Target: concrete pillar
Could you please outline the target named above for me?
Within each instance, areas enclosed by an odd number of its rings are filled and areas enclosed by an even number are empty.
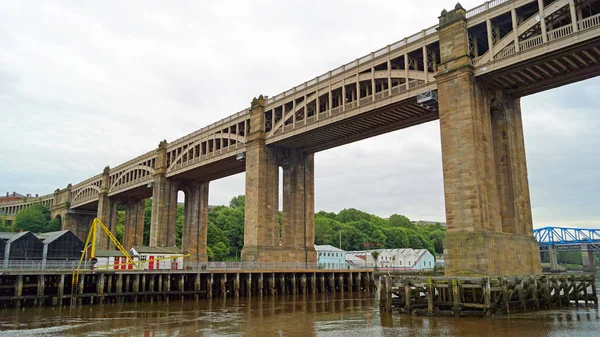
[[[554,246],[549,246],[548,248],[548,252],[550,260],[550,269],[552,272],[556,272],[559,271],[559,267],[556,250]]]
[[[152,185],[152,208],[150,238],[150,246],[158,247],[175,246],[176,238],[177,197],[178,187],[177,183],[166,178],[166,157],[167,141],[162,141],[159,145],[157,153],[155,173]]]
[[[582,256],[583,268],[584,272],[596,273],[597,272],[597,268],[595,262],[594,254],[593,250],[589,249],[588,245],[583,245],[582,248]]]
[[[261,96],[252,101],[251,106],[250,119],[252,127],[247,137],[246,145],[246,180],[245,203],[244,246],[241,255],[242,261],[249,262],[255,261],[268,262],[280,262],[278,254],[272,252],[279,248],[278,199],[279,168],[275,154],[275,150],[267,147],[265,143],[264,116],[264,109],[266,101]]]
[[[469,50],[465,10],[458,4],[454,10],[441,13],[439,30],[441,57],[437,78],[443,163],[444,185],[448,230],[445,241],[445,274],[450,275],[513,275],[542,273],[538,246],[533,235],[533,231],[519,100],[475,80]]]
[[[282,163],[283,171],[283,212],[282,245],[286,252],[288,260],[282,262],[299,262],[316,263],[316,252],[314,248],[314,154],[307,154],[299,151],[291,150],[287,150]]]
[[[184,253],[190,254],[189,263],[208,262],[208,257],[206,252],[207,246],[208,210],[209,182],[190,182],[185,184],[184,189],[186,193],[185,204],[185,211],[183,232],[182,239],[182,249]]]
[[[123,245],[126,250],[130,249],[134,246],[143,246],[144,217],[145,213],[145,200],[134,199],[130,199],[124,204],[125,212]]]

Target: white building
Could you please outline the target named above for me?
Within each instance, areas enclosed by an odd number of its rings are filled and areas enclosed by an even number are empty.
[[[375,260],[373,257],[373,252],[377,252],[377,259],[376,266],[381,269],[389,269],[409,271],[424,270],[430,270],[434,268],[435,264],[435,258],[427,249],[421,249],[404,248],[400,249],[378,249],[371,251],[347,252],[352,256],[357,257],[365,261],[365,264],[371,266],[375,266]]]
[[[95,250],[95,258],[97,259],[97,263],[94,265],[94,269],[109,270],[133,270],[134,266],[130,263],[127,263],[127,259],[121,251],[115,250]],[[134,262],[137,262],[137,258],[133,258]]]
[[[346,259],[349,264],[353,266],[357,266],[370,268],[375,266],[375,260],[369,251],[349,251],[346,255]],[[359,259],[363,261],[361,263]]]
[[[184,257],[180,249],[176,247],[157,247],[135,246],[130,249],[130,254],[134,259],[139,261],[139,269],[158,270],[179,270],[183,269],[183,261]]]
[[[330,245],[314,245],[315,249],[317,253],[317,261],[319,268],[326,269],[348,269],[349,267],[346,261],[346,253],[345,251]]]

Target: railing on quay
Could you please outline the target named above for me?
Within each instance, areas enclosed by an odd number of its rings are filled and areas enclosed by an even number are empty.
[[[181,266],[176,263],[166,262],[160,263],[160,269],[148,268],[149,264],[148,261],[135,261],[139,268],[137,270],[158,270],[162,271],[181,270],[208,271],[247,270],[267,270],[271,271],[302,270],[336,270],[371,269],[374,267],[370,265],[359,266],[347,264],[343,265],[335,265],[329,266],[325,264],[313,263],[276,263],[254,262],[219,262],[215,261],[194,263],[186,262]],[[64,260],[58,261],[46,260],[9,260],[0,263],[0,271],[5,270],[11,271],[44,270],[73,270],[78,268],[78,260]],[[122,266],[117,269],[113,269],[114,265],[93,265],[93,271],[116,271],[123,272],[136,270],[133,266]],[[92,265],[85,261],[80,268],[82,270],[92,270]]]
[[[0,262],[0,270],[11,270],[9,271],[21,270],[25,271],[30,270],[68,270],[70,271],[77,268],[79,260],[11,260],[6,261]],[[81,268],[82,269],[90,269],[91,266],[86,262],[83,262]]]

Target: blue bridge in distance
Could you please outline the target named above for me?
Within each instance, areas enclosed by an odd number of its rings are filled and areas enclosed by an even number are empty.
[[[600,251],[600,229],[582,228],[550,227],[542,227],[534,230],[534,235],[540,246],[540,253],[549,255],[550,261],[550,269],[553,271],[559,271],[556,252],[560,251],[581,251],[584,271],[592,272],[596,272],[596,268],[594,256],[594,251]]]

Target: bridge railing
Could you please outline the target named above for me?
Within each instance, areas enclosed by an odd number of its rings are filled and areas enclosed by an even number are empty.
[[[346,72],[350,70],[355,70],[355,67],[359,67],[364,64],[371,61],[376,58],[388,54],[393,51],[426,38],[437,33],[437,27],[440,25],[435,25],[430,27],[410,36],[391,44],[348,63],[314,78],[280,94],[272,97],[267,100],[267,104],[272,104],[284,98],[299,94],[303,91],[314,85],[325,82],[338,75]]]
[[[472,9],[467,11],[466,15],[467,19],[475,16],[486,12],[491,9],[507,2],[511,0],[495,0],[493,1],[488,1],[483,4],[476,7]]]

